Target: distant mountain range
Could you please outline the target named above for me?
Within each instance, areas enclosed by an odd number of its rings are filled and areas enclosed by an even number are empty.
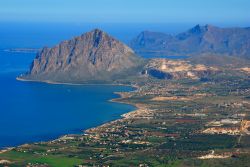
[[[43,81],[58,82],[75,82],[73,83],[81,82],[81,83],[85,81],[99,83],[97,82],[110,81],[115,80],[120,78],[124,79],[132,74],[135,75],[139,68],[139,66],[143,64],[143,59],[142,59],[134,54],[134,51],[124,44],[99,29],[96,29],[92,31],[70,40],[64,41],[52,48],[45,47],[38,53],[31,66],[30,70],[27,74],[20,76],[20,79]]]
[[[148,53],[162,55],[197,55],[212,54],[232,56],[240,57],[245,58],[250,58],[250,28],[221,28],[210,25],[201,26],[197,25],[185,32],[181,33],[177,35],[171,35],[157,32],[153,32],[145,31],[141,33],[134,39],[132,41],[130,45],[138,54],[143,53]]]

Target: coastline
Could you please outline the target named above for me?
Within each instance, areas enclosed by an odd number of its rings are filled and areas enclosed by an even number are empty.
[[[135,107],[135,110],[133,110],[129,112],[125,113],[120,116],[122,117],[113,121],[110,121],[99,126],[93,127],[88,129],[83,132],[86,133],[93,133],[98,132],[99,129],[107,127],[118,122],[122,122],[128,119],[134,119],[138,118],[143,117],[143,116],[146,112],[146,114],[149,114],[151,110],[147,109],[148,108],[144,105],[134,103],[124,102],[119,100],[122,100],[124,97],[125,99],[124,94],[125,93],[127,92],[115,92],[116,95],[117,93],[120,97],[119,98],[115,98],[110,100],[109,101],[117,103],[127,104]]]
[[[135,109],[129,112],[122,114],[119,119],[112,120],[95,127],[92,127],[82,131],[81,132],[80,134],[84,135],[85,134],[102,127],[109,126],[109,125],[118,121],[122,121],[124,119],[128,118],[128,114],[129,115],[138,111],[140,108],[138,105],[130,103],[126,103],[118,100],[124,98],[123,93],[124,92],[114,92],[112,93],[118,95],[121,97],[111,99],[109,100],[108,101],[116,103],[126,104],[135,107]],[[94,85],[105,85],[124,86],[128,86],[137,89],[138,87],[137,85],[119,84],[81,84],[67,83],[63,83],[48,81],[43,81],[31,80],[23,79],[19,77],[16,77],[16,80],[24,82],[33,82],[50,84],[59,85],[70,85],[75,86]],[[10,151],[15,148],[26,144],[29,144],[43,142],[49,142],[55,140],[57,140],[63,137],[70,135],[76,135],[74,134],[66,134],[61,136],[60,136],[52,140],[35,142],[27,143],[20,145],[12,147],[6,147],[2,149],[0,147],[0,154]]]
[[[90,83],[74,83],[62,82],[58,82],[47,80],[41,81],[43,80],[37,80],[25,79],[18,77],[16,77],[16,80],[19,81],[26,82],[30,82],[43,83],[55,85],[66,85],[77,86],[92,85],[106,85],[121,86],[126,86],[131,87],[136,89],[139,87],[136,85],[123,84],[119,83],[96,83],[98,84]]]
[[[111,121],[109,121],[101,125],[87,129],[83,131],[83,134],[89,133],[93,133],[91,132],[98,130],[100,128],[101,128],[112,125],[112,124],[117,122],[122,121],[125,119],[128,119],[132,117],[130,116],[144,109],[142,106],[132,103],[125,102],[119,101],[124,98],[123,92],[113,92],[113,93],[118,95],[121,97],[110,99],[109,101],[111,102],[125,104],[130,105],[136,108],[134,109],[136,110],[133,110],[129,112],[125,113],[119,116],[121,117],[121,118]],[[125,86],[130,86],[128,85],[122,85]],[[136,88],[138,88],[137,85]],[[133,87],[132,85],[131,87]]]

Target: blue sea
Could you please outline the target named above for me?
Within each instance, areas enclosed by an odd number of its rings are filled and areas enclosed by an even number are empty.
[[[83,85],[79,86],[61,85],[54,85],[42,83],[16,81],[16,77],[22,73],[28,71],[30,64],[36,55],[36,53],[26,52],[9,52],[8,49],[31,48],[39,49],[45,46],[52,46],[63,40],[69,39],[73,37],[81,34],[94,28],[101,28],[122,41],[127,43],[141,31],[146,30],[159,31],[166,32],[167,30],[172,33],[177,33],[175,28],[169,29],[164,29],[164,26],[144,25],[117,25],[107,24],[103,25],[93,24],[85,24],[81,25],[75,24],[71,25],[65,24],[48,24],[1,23],[0,30],[0,149],[6,147],[15,146],[27,143],[41,141],[47,141],[58,137],[65,134],[79,133],[88,128],[94,127],[113,120],[120,118],[120,115],[131,111],[136,108],[130,105],[111,102],[108,100],[119,97],[113,92],[124,91],[131,91],[132,87],[118,86],[96,85]],[[178,30],[184,30],[185,26],[181,26]]]
[[[113,93],[115,92],[120,91],[131,91],[132,87],[118,86],[96,85],[75,86],[65,85],[54,85],[42,83],[28,82],[22,82],[15,79],[17,75],[26,71],[35,54],[33,53],[12,53],[0,52],[0,119],[0,148],[18,145],[31,142],[51,140],[64,134],[81,133],[82,130],[99,125],[112,120],[119,118],[121,114],[134,110],[135,108],[129,105],[109,102],[110,99],[119,97]]]

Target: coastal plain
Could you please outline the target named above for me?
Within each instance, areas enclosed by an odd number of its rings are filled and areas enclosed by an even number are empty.
[[[111,101],[130,104],[136,106],[137,110],[131,112],[123,115],[123,118],[105,124],[98,127],[89,129],[78,135],[65,135],[58,139],[47,142],[39,142],[31,144],[26,144],[0,153],[1,163],[10,166],[109,166],[177,166],[181,167],[190,166],[228,166],[237,167],[249,165],[250,147],[250,120],[249,116],[250,106],[250,87],[249,72],[245,69],[249,67],[247,64],[240,66],[233,64],[218,65],[214,64],[209,66],[189,60],[180,60],[154,59],[149,65],[145,67],[145,73],[136,79],[118,80],[116,84],[128,84],[137,88],[135,91],[118,93],[122,96]],[[165,79],[153,77],[148,73],[152,68],[161,71],[170,71],[171,79]]]

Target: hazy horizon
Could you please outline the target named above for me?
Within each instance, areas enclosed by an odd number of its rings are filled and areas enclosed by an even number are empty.
[[[149,23],[94,23],[49,23],[41,22],[43,23],[25,22],[6,22],[0,26],[0,49],[17,48],[40,48],[46,46],[51,47],[64,40],[67,40],[96,28],[102,29],[104,31],[127,44],[141,32],[144,31],[162,32],[174,35],[184,32],[191,28],[195,26],[200,23],[180,23],[176,24],[172,23],[161,23],[157,24]],[[225,27],[239,27],[239,25],[225,25],[213,24],[214,26]],[[250,27],[248,26],[242,26],[245,27]],[[204,23],[200,25],[205,25]],[[11,39],[15,39],[14,41]]]

